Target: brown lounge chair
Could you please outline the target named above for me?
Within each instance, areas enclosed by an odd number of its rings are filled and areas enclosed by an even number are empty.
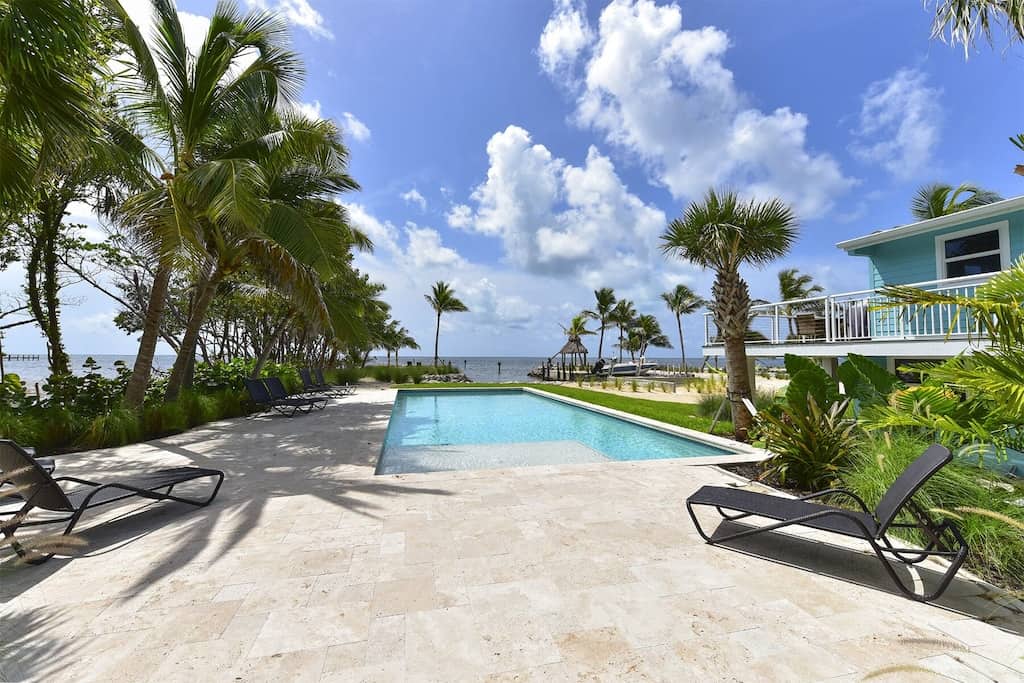
[[[936,443],[914,460],[889,488],[873,511],[853,492],[843,489],[828,489],[795,499],[728,487],[704,486],[686,500],[687,509],[698,532],[710,545],[757,534],[774,531],[789,526],[805,526],[867,541],[881,562],[888,575],[906,597],[923,602],[937,599],[947,588],[967,556],[968,546],[956,525],[948,519],[936,524],[923,509],[912,501],[913,494],[935,473],[952,460],[951,451]],[[890,557],[906,565],[917,564],[932,556],[946,558],[950,564],[936,590],[924,595],[916,593],[905,585],[893,568]],[[752,516],[776,520],[774,523],[712,538],[701,527],[694,512],[694,506],[713,506],[725,520],[733,521]],[[890,528],[911,528],[921,530],[930,540],[924,549],[895,547],[886,533]],[[844,496],[857,504],[859,511],[808,502],[826,496]],[[915,520],[913,524],[899,523],[895,521],[905,508]],[[727,509],[740,514],[726,513]]]
[[[41,555],[25,549],[13,536],[19,528],[67,522],[63,535],[69,535],[84,512],[89,509],[137,496],[158,501],[168,500],[202,507],[208,505],[215,498],[224,479],[224,473],[218,470],[189,467],[168,468],[107,482],[96,482],[69,476],[53,477],[15,441],[0,438],[0,470],[5,478],[13,483],[25,504],[9,518],[0,521],[0,531],[17,554],[32,564],[39,564],[51,558],[55,553]],[[207,477],[217,479],[212,493],[206,499],[195,499],[171,494],[174,487],[185,482]],[[57,514],[40,520],[26,521],[27,515],[35,509]],[[66,482],[77,486],[66,490],[60,485]]]

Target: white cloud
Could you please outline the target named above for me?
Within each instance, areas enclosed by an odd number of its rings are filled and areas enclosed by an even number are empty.
[[[426,211],[427,207],[427,200],[417,189],[413,188],[405,192],[400,194],[400,198],[404,200],[406,203],[413,204],[419,207],[421,211]]]
[[[265,0],[247,0],[247,4],[251,7],[280,14],[288,23],[304,29],[313,36],[334,39],[333,34],[326,26],[323,16],[306,0],[276,0],[276,2],[269,2]]]
[[[406,226],[406,233],[408,240],[408,245],[405,256],[408,261],[414,268],[421,269],[441,266],[445,267],[460,265],[463,260],[454,249],[443,246],[440,234],[436,230],[426,227],[421,227],[414,223],[410,222]]]
[[[342,204],[348,215],[348,219],[351,224],[365,233],[373,242],[376,250],[383,250],[393,253],[398,252],[398,232],[393,224],[385,221],[381,221],[367,211],[363,205],[356,203],[346,203]]]
[[[292,105],[293,109],[299,114],[313,120],[320,119],[322,118],[322,109],[320,101],[315,99],[312,103],[300,102]]]
[[[871,83],[863,95],[858,129],[855,133],[857,139],[851,147],[854,154],[864,161],[879,164],[898,179],[908,180],[928,170],[932,161],[932,153],[939,145],[942,111],[939,100],[943,90],[928,86],[927,75],[919,70],[905,68],[898,71],[891,77]]]
[[[573,0],[556,0],[556,8],[544,29],[539,41],[538,53],[543,69],[551,73],[560,71],[573,63],[581,52],[592,40],[592,32],[585,17],[585,6]]]
[[[582,12],[560,1],[543,33],[539,56],[543,69],[576,95],[575,120],[582,126],[598,131],[611,143],[643,161],[653,181],[666,187],[678,199],[691,199],[703,193],[707,186],[728,184],[751,196],[777,195],[794,204],[802,218],[818,217],[831,209],[835,197],[848,190],[856,182],[845,176],[833,157],[809,150],[807,140],[808,117],[784,106],[767,113],[750,106],[722,61],[730,43],[727,33],[712,26],[684,31],[679,5],[658,6],[651,0],[614,0],[602,11],[597,32],[586,26]]]
[[[464,204],[454,205],[447,215],[450,226],[500,238],[508,262],[533,272],[571,275],[606,260],[617,252],[644,254],[644,259],[662,259],[656,248],[657,238],[666,226],[666,216],[660,209],[646,204],[626,189],[610,160],[591,146],[583,166],[575,166],[555,156],[543,145],[534,144],[528,132],[515,125],[491,136],[487,146],[490,165],[486,179],[472,193],[475,210]]]
[[[345,132],[357,141],[364,142],[370,139],[371,135],[371,131],[367,125],[350,112],[343,112],[343,116],[342,127]]]

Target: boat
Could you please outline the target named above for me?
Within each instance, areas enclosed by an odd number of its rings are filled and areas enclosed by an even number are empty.
[[[643,358],[639,363],[632,361],[617,362],[611,361],[606,364],[605,368],[600,374],[612,376],[633,376],[644,375],[653,370],[657,369],[657,363],[646,361]]]

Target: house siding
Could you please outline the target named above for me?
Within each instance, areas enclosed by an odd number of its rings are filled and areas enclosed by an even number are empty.
[[[1009,241],[1011,260],[1017,260],[1024,252],[1024,211],[1017,211],[998,216],[965,222],[923,234],[906,237],[852,251],[854,255],[867,256],[870,262],[868,288],[874,288],[895,284],[909,284],[934,280],[941,277],[937,272],[935,248],[935,238],[941,235],[956,232],[974,227],[1007,221],[1009,225]]]

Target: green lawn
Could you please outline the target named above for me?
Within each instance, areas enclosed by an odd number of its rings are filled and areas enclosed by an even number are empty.
[[[609,408],[674,425],[708,433],[711,426],[711,419],[697,415],[697,405],[637,398],[557,385],[529,384],[450,383],[396,385],[396,388],[413,388],[417,389],[442,388],[480,388],[499,387],[503,388],[524,386]],[[731,422],[720,421],[715,430],[715,434],[729,436],[733,433]]]

